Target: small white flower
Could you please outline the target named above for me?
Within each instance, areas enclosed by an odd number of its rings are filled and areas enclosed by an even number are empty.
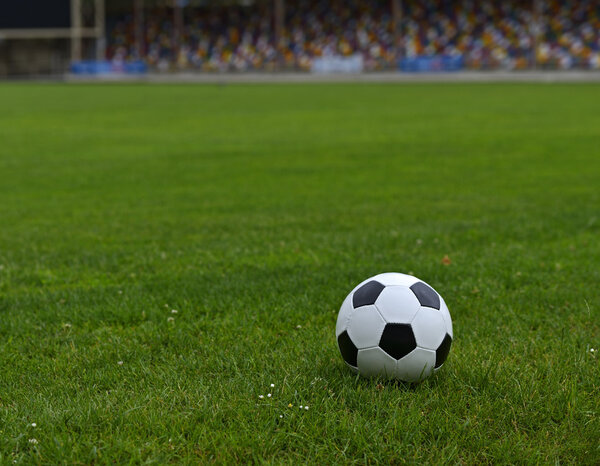
[[[267,393],[269,394],[267,395],[269,398],[273,396],[272,395],[271,393]]]
[[[34,444],[38,444],[38,440],[34,438],[27,440],[30,442],[28,443]]]
[[[595,350],[596,349],[592,348],[590,350],[591,353],[595,352]]]
[[[33,428],[37,427],[37,425],[34,421],[32,424],[31,422],[31,427],[35,427]]]
[[[304,409],[307,410],[310,408],[307,406],[305,406]]]
[[[122,290],[118,290],[118,294],[122,294],[124,292]]]
[[[172,314],[176,314],[179,312],[175,309],[172,309],[171,312]]]
[[[275,385],[274,384],[270,384],[270,387],[273,388],[274,388]]]
[[[118,361],[117,365],[118,364],[120,366],[124,365],[123,364],[123,361]]]
[[[281,418],[283,418],[283,415],[278,416]]]
[[[175,321],[174,317],[170,317],[166,320],[169,322],[173,322]]]
[[[301,405],[298,407],[301,409],[303,409],[303,406]]]
[[[296,328],[296,329],[300,329],[303,327],[301,325],[297,325]]]
[[[264,397],[264,395],[259,395],[259,399],[263,399]]]

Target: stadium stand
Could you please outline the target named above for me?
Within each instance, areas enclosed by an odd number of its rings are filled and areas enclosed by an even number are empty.
[[[26,4],[12,2],[0,7],[0,76],[60,75],[69,70],[74,74],[144,74],[148,71],[196,71],[217,72],[312,71],[316,73],[335,71],[383,71],[532,70],[600,70],[600,2],[596,0],[506,0],[502,1],[448,0],[80,0],[55,0],[50,8],[45,0],[27,0]]]
[[[142,58],[153,69],[192,69],[208,71],[237,71],[282,69],[309,71],[318,57],[360,56],[366,71],[394,69],[408,60],[424,57],[460,58],[460,65],[468,69],[525,69],[536,67],[547,69],[600,69],[600,3],[592,0],[566,0],[479,2],[470,0],[450,1],[445,0],[403,1],[399,24],[399,41],[395,45],[393,2],[374,0],[286,0],[282,31],[277,35],[274,25],[271,2],[262,2],[227,5],[209,3],[203,6],[183,8],[179,27],[172,7],[154,7],[144,11],[142,25],[132,11],[107,12],[107,57],[116,63]],[[136,27],[143,30],[143,45],[136,44]]]

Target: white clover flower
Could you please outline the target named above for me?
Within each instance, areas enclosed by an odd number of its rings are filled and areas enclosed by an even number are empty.
[[[172,314],[176,314],[179,312],[175,309],[172,309],[171,312]]]
[[[120,366],[124,365],[123,364],[123,361],[119,361],[116,363]]]
[[[270,387],[273,388],[274,388],[275,385],[274,384],[270,384]]]
[[[264,395],[259,395],[259,399],[263,399],[264,397]]]
[[[170,317],[166,320],[169,322],[173,322],[175,321],[174,317]]]
[[[591,353],[594,353],[595,351],[594,347],[593,349],[592,347],[590,350]]]
[[[303,409],[303,406],[301,405],[298,407],[301,409]]]
[[[271,393],[267,393],[269,394],[267,395],[269,398],[273,396],[272,395]]]
[[[281,418],[283,418],[283,415],[278,416]]]
[[[310,408],[307,406],[305,406],[304,409],[307,410]]]
[[[27,440],[30,442],[28,443],[34,444],[38,444],[38,440],[34,438]]]
[[[32,424],[31,422],[31,427],[35,427],[33,428],[37,427],[37,425],[34,421]]]

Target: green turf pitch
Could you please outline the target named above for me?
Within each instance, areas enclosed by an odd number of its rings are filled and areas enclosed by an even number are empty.
[[[0,464],[220,462],[319,463],[600,463],[600,86],[527,84],[383,85],[234,85],[230,86],[5,84],[0,87]],[[383,271],[409,272],[432,284],[446,299],[454,321],[455,340],[445,367],[416,388],[354,377],[343,363],[333,337],[337,312],[349,289],[367,277]]]

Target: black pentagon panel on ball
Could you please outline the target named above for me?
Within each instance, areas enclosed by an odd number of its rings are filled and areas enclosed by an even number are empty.
[[[354,292],[353,299],[353,307],[355,308],[367,305],[373,305],[377,299],[385,287],[385,286],[380,283],[376,281],[370,281],[362,286]]]
[[[383,332],[378,346],[395,359],[400,359],[415,349],[417,346],[413,331],[410,324],[401,324],[394,323],[390,324],[387,324]]]
[[[413,292],[419,301],[421,306],[433,308],[439,310],[440,308],[440,300],[439,296],[436,291],[429,286],[422,282],[418,282],[413,285],[410,288]]]
[[[440,367],[446,360],[450,350],[452,339],[449,334],[446,334],[444,339],[436,351],[436,357],[435,368]]]
[[[338,343],[342,356],[346,363],[354,367],[358,366],[357,365],[357,356],[358,350],[352,341],[346,330],[338,336]]]

